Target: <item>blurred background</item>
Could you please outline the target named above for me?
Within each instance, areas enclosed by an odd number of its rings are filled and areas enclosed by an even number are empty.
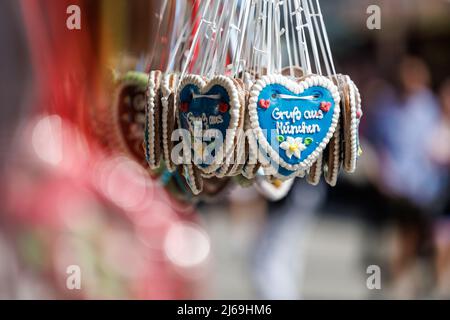
[[[158,24],[161,2],[144,0],[5,0],[0,2],[0,153],[0,298],[7,299],[94,299],[177,299],[181,298],[238,299],[377,299],[450,298],[450,197],[449,177],[450,157],[450,2],[446,0],[320,0],[338,71],[350,75],[362,93],[364,114],[360,130],[363,153],[355,175],[341,175],[335,189],[323,184],[313,187],[298,179],[286,199],[276,202],[267,201],[253,188],[229,187],[219,198],[194,204],[174,196],[159,178],[148,172],[141,162],[120,152],[111,127],[108,111],[113,99],[111,69],[121,71],[163,68],[167,62],[168,23]],[[73,3],[81,8],[81,30],[67,30],[67,7]],[[368,6],[374,4],[381,8],[381,30],[369,30],[366,25]],[[381,289],[369,290],[367,283],[369,266],[379,266],[381,273]],[[81,269],[81,290],[71,290],[66,287],[71,265]]]

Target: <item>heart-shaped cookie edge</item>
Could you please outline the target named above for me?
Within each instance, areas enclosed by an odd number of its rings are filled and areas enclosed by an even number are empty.
[[[346,74],[345,78],[349,88],[350,102],[351,111],[352,115],[351,122],[350,148],[351,150],[350,157],[346,164],[344,160],[344,170],[349,173],[353,173],[356,169],[357,163],[359,156],[359,132],[360,118],[358,118],[358,110],[361,110],[361,99],[359,91],[357,87],[351,78]]]
[[[145,149],[146,157],[149,167],[153,170],[157,170],[160,164],[160,159],[157,155],[162,156],[157,150],[160,146],[160,134],[156,132],[157,130],[156,126],[160,126],[155,118],[159,113],[155,109],[158,103],[157,99],[159,99],[159,89],[161,84],[161,80],[162,74],[160,70],[150,71],[148,84],[147,97],[146,119],[145,140]]]
[[[240,117],[241,103],[239,98],[238,91],[233,81],[228,77],[221,75],[213,76],[208,82],[204,81],[202,77],[198,75],[189,74],[184,77],[177,88],[177,105],[180,106],[180,94],[186,85],[194,85],[198,88],[200,93],[207,93],[213,86],[218,85],[223,87],[228,92],[230,108],[229,110],[230,114],[230,122],[226,132],[230,136],[226,137],[224,135],[225,143],[225,149],[222,157],[206,167],[199,166],[199,169],[206,174],[211,174],[222,166],[226,158],[233,150],[236,133],[236,129],[238,128]],[[180,111],[177,107],[177,119],[179,128],[182,128],[179,115]]]
[[[253,130],[263,150],[267,150],[271,158],[271,160],[286,169],[293,172],[304,171],[311,167],[313,163],[317,160],[333,135],[336,129],[339,118],[340,110],[339,104],[340,102],[340,97],[336,86],[326,77],[314,75],[307,78],[298,83],[280,75],[269,75],[258,79],[251,89],[248,107],[251,124]],[[272,84],[280,84],[293,93],[299,95],[307,89],[314,86],[320,86],[330,91],[334,101],[334,111],[331,124],[325,137],[316,148],[308,157],[298,164],[292,165],[287,163],[280,157],[279,153],[274,150],[265,137],[259,123],[257,108],[258,97],[263,89],[267,86]]]
[[[127,155],[131,155],[132,159],[133,159],[145,167],[147,164],[143,150],[142,152],[142,158],[137,158],[133,151],[131,150],[129,145],[126,141],[122,131],[120,127],[120,123],[119,106],[121,93],[126,87],[131,86],[136,86],[141,88],[145,96],[146,92],[146,89],[148,81],[148,74],[135,71],[130,71],[117,80],[116,85],[113,102],[112,101],[111,111],[112,131],[114,132],[114,136],[112,138],[113,141],[108,141],[110,148],[114,150],[117,146],[119,151]],[[144,117],[145,115],[145,108],[144,110]]]

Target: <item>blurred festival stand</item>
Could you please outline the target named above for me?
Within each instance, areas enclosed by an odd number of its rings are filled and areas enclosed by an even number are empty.
[[[196,207],[175,200],[134,161],[107,149],[107,137],[98,135],[103,123],[94,121],[96,112],[103,112],[112,99],[110,77],[112,68],[122,71],[164,67],[168,52],[155,50],[158,1],[136,0],[6,0],[0,4],[1,41],[11,45],[0,48],[1,77],[1,112],[2,136],[12,137],[2,147],[2,171],[0,225],[0,298],[132,298],[145,299],[208,298],[435,298],[450,297],[450,230],[448,222],[449,209],[444,204],[438,213],[425,212],[436,232],[431,236],[434,245],[423,259],[408,261],[408,268],[399,268],[405,261],[396,262],[403,242],[410,244],[396,229],[384,204],[388,201],[379,177],[380,152],[371,140],[371,124],[382,90],[388,82],[394,89],[398,87],[398,66],[405,55],[419,56],[430,69],[433,92],[438,93],[449,76],[450,36],[450,2],[442,0],[374,1],[382,8],[382,30],[366,29],[366,9],[374,0],[321,1],[338,68],[347,71],[361,87],[366,117],[362,124],[364,153],[356,177],[347,177],[333,190],[323,186],[313,191],[299,184],[287,204],[268,204],[254,189],[236,189],[214,203],[204,203]],[[70,31],[65,28],[66,7],[77,3],[83,10],[82,31]],[[371,264],[380,265],[383,271],[382,290],[369,291],[366,286],[366,267]],[[77,264],[82,270],[82,291],[71,291],[66,288],[67,268]],[[449,157],[442,164],[441,176],[448,176]],[[438,200],[448,203],[449,191],[448,187]],[[286,214],[271,211],[290,207]],[[14,38],[4,33],[13,29]]]

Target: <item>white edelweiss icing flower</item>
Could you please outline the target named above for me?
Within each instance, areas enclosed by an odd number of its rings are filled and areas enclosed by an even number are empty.
[[[299,137],[295,138],[291,137],[287,137],[285,141],[280,144],[280,148],[286,151],[286,154],[289,159],[291,159],[293,155],[297,158],[300,159],[301,155],[301,152],[305,150],[307,148],[306,147],[303,143],[303,139]]]

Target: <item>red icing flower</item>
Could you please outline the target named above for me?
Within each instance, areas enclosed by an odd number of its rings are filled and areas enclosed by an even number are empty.
[[[224,113],[228,111],[228,104],[223,102],[222,101],[219,105],[219,111],[222,113]]]
[[[180,110],[183,112],[187,112],[189,108],[189,104],[186,102],[182,102],[180,106]]]
[[[321,101],[320,110],[322,110],[323,112],[327,112],[329,111],[331,107],[331,103],[329,102],[324,102],[326,101],[322,102]]]
[[[360,108],[357,112],[356,117],[357,115],[357,119],[361,119],[362,115],[362,111]]]
[[[270,100],[267,100],[261,99],[259,102],[260,107],[264,109],[268,109],[269,108],[271,103]]]

